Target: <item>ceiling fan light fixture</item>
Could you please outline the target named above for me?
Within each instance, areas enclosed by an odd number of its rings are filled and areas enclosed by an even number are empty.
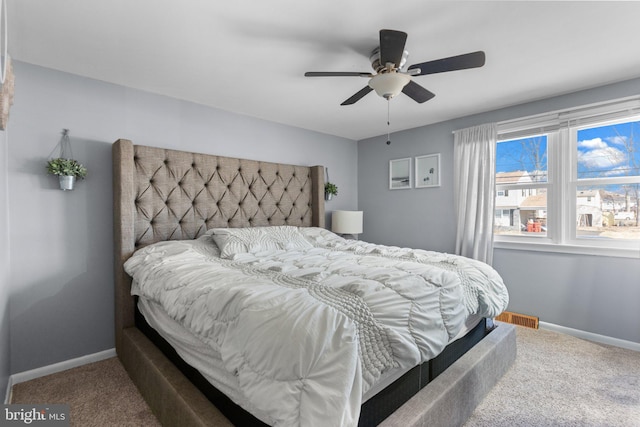
[[[421,104],[433,98],[436,95],[412,80],[413,77],[452,71],[482,67],[485,63],[485,54],[483,50],[414,64],[403,70],[409,53],[405,48],[408,33],[400,31],[387,29],[381,29],[379,33],[380,44],[373,51],[370,57],[371,65],[375,73],[346,71],[312,72],[306,72],[305,77],[366,77],[370,79],[367,85],[339,105],[353,105],[373,90],[382,98],[389,100],[402,92],[416,102]]]
[[[385,73],[376,75],[369,80],[369,86],[380,96],[386,99],[390,99],[399,94],[402,90],[410,81],[410,77],[404,74],[394,72],[392,73]]]

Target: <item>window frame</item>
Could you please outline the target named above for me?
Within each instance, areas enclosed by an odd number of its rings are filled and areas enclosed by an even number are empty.
[[[577,189],[584,186],[595,185],[599,186],[624,183],[640,183],[640,177],[629,176],[588,178],[578,179],[577,175],[578,163],[577,137],[579,130],[583,129],[633,121],[640,121],[640,97],[630,98],[544,114],[506,122],[498,123],[498,144],[504,141],[547,135],[547,181],[515,184],[496,184],[494,198],[501,191],[515,190],[522,191],[533,188],[547,188],[547,230],[545,235],[506,235],[494,234],[494,248],[501,249],[527,250],[562,253],[612,256],[621,257],[640,258],[640,240],[591,239],[578,236],[577,215]]]

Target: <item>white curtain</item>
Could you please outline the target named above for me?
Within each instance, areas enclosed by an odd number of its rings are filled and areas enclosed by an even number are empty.
[[[494,220],[495,166],[497,127],[495,123],[491,123],[470,128],[454,131],[454,189],[455,207],[457,219],[456,244],[456,254],[479,260],[488,264],[492,264],[493,248],[493,226]]]

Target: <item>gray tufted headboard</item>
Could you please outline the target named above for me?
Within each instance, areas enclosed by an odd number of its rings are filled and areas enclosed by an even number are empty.
[[[121,346],[121,330],[134,325],[134,300],[130,293],[131,278],[123,271],[123,264],[136,249],[159,241],[197,238],[213,227],[241,227],[279,225],[314,226],[324,227],[324,168],[320,166],[297,166],[217,156],[135,145],[129,140],[120,139],[113,144],[113,175],[116,311],[116,350]]]

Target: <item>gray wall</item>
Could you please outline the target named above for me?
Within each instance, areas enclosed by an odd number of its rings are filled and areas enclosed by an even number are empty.
[[[453,172],[451,166],[453,159],[453,149],[450,124],[444,123],[391,134],[391,145],[386,144],[387,139],[386,135],[358,142],[358,209],[363,210],[364,229],[361,239],[383,244],[427,249],[445,252],[454,252],[455,222],[453,216]],[[435,153],[441,153],[441,186],[430,188],[389,190],[389,160]]]
[[[395,133],[391,135],[392,145],[386,145],[386,136],[358,141],[358,208],[364,211],[365,225],[362,239],[374,242],[449,252],[455,249],[455,227],[453,191],[453,131],[482,123],[496,122],[581,105],[640,94],[640,78],[495,111]],[[635,259],[580,255],[552,254],[540,252],[496,250],[494,254],[494,267],[502,274],[510,291],[510,311],[539,316],[542,321],[589,332],[640,343],[640,311],[636,308],[640,297],[640,260]],[[392,159],[416,156],[441,152],[442,187],[436,188],[401,190],[388,190],[388,162]]]
[[[331,179],[339,186],[340,195],[327,205],[327,209],[355,209],[357,205],[357,143],[353,141],[238,115],[187,102],[151,94],[23,63],[15,63],[15,103],[12,109],[8,135],[8,199],[10,258],[10,278],[1,277],[3,289],[0,293],[0,315],[7,300],[6,285],[10,284],[9,296],[10,316],[10,372],[16,373],[108,349],[114,347],[113,316],[111,143],[119,138],[131,139],[135,143],[176,149],[263,160],[309,165],[321,164],[329,167]],[[88,166],[89,176],[71,192],[59,191],[56,178],[45,174],[45,162],[57,143],[62,128],[69,128],[74,156]],[[7,321],[4,317],[0,331],[3,351],[0,356],[2,379],[6,376],[6,345]],[[0,245],[0,263],[6,257],[6,248]]]

